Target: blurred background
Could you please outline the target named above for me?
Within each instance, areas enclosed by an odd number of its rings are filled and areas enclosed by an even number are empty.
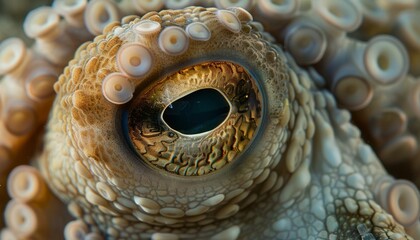
[[[28,44],[30,41],[23,33],[22,23],[27,13],[31,10],[39,6],[51,4],[52,0],[0,0],[0,41],[1,41],[8,37],[19,37],[25,40]]]

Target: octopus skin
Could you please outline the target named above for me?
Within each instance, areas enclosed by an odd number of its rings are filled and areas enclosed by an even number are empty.
[[[420,87],[419,76],[420,37],[418,1],[306,0],[298,1],[165,1],[55,0],[51,7],[41,7],[30,12],[23,25],[26,35],[36,40],[30,49],[18,38],[5,39],[0,45],[0,137],[0,207],[4,208],[0,239],[185,239],[420,239],[419,148]],[[188,117],[175,121],[178,107],[198,99],[205,102],[206,98],[218,104],[206,103],[206,111],[224,112],[223,118],[217,121],[201,113],[203,104]]]

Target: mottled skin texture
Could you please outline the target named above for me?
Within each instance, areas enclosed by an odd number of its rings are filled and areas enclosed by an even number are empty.
[[[70,62],[54,87],[57,93],[45,134],[45,146],[36,163],[54,193],[67,204],[72,215],[88,224],[90,230],[110,239],[162,238],[205,239],[212,237],[216,239],[363,239],[369,235],[379,239],[411,239],[400,224],[377,202],[377,188],[388,175],[373,151],[362,139],[359,131],[350,121],[350,112],[339,109],[331,93],[318,87],[306,71],[298,67],[290,55],[285,54],[281,48],[273,43],[272,38],[241,12],[237,16],[242,21],[240,33],[235,33],[223,27],[216,17],[217,9],[189,8],[181,11],[166,11],[146,14],[143,18],[159,22],[164,27],[174,25],[183,27],[197,18],[208,25],[212,35],[212,40],[191,43],[184,54],[173,56],[162,54],[156,41],[158,34],[141,38],[132,31],[132,27],[140,18],[125,19],[125,25],[115,24],[106,28],[103,35],[97,36],[94,41],[79,48],[75,59]],[[237,63],[252,75],[263,96],[263,116],[258,131],[247,146],[244,153],[233,158],[232,162],[208,175],[183,177],[146,165],[129,145],[129,140],[121,132],[122,112],[130,110],[131,104],[117,105],[108,102],[101,93],[102,81],[108,74],[120,71],[117,65],[116,54],[122,45],[138,40],[152,52],[154,64],[149,73],[142,78],[129,78],[136,87],[135,95],[156,84],[159,80],[184,68],[214,61]]]
[[[202,57],[201,49],[238,54],[235,60],[241,62],[241,53],[253,52],[255,63],[244,63],[258,66],[257,74],[263,79],[268,101],[264,141],[255,144],[252,151],[238,160],[242,166],[231,167],[220,173],[214,173],[213,177],[230,175],[228,183],[194,184],[195,179],[178,179],[173,176],[166,176],[168,180],[180,183],[172,187],[162,179],[157,186],[153,182],[154,176],[148,176],[146,166],[136,166],[140,162],[120,143],[118,121],[111,121],[118,116],[117,106],[106,102],[100,91],[101,81],[106,73],[118,71],[113,63],[115,53],[120,45],[131,39],[132,32],[120,30],[118,37],[111,33],[98,39],[79,51],[80,58],[73,62],[55,86],[58,95],[46,138],[47,146],[41,158],[42,169],[53,188],[66,202],[73,202],[84,210],[82,217],[103,231],[118,238],[144,237],[153,232],[177,233],[184,237],[207,237],[234,226],[240,227],[240,238],[302,238],[315,237],[326,238],[335,236],[342,238],[355,236],[357,224],[365,224],[378,239],[385,239],[396,233],[404,234],[404,230],[373,201],[372,189],[376,179],[372,177],[365,179],[361,176],[374,176],[378,178],[386,174],[377,170],[382,168],[378,161],[361,140],[358,131],[349,123],[345,113],[338,110],[329,94],[315,89],[305,74],[298,69],[292,70],[284,64],[284,56],[279,56],[276,60],[265,66],[266,52],[274,50],[247,25],[240,39],[227,30],[208,24],[215,40],[205,44],[193,46],[183,55],[172,59],[165,55],[166,62],[156,66],[149,75],[153,76],[174,63]],[[161,214],[145,214],[155,220],[148,220],[155,229],[145,226],[147,234],[140,227],[129,228],[113,223],[113,219],[120,219],[129,216],[136,218],[136,212],[142,209],[134,203],[134,196],[155,200],[163,208],[174,208],[184,212],[194,209],[187,204],[206,200],[198,194],[201,189],[208,196],[231,193],[239,189],[236,194],[200,215],[207,224],[203,227],[193,223],[188,227],[183,213],[176,217],[160,220]],[[111,187],[116,194],[116,200],[108,201],[99,195],[95,187],[96,182],[103,182]],[[189,9],[207,23],[214,21],[214,13]],[[241,209],[226,220],[217,212],[224,207]],[[133,211],[124,211],[112,205],[119,197],[128,203],[124,205]],[[273,190],[271,180],[275,175],[283,177],[285,183]],[[344,201],[352,201],[358,210],[345,208]],[[270,194],[260,192],[265,184],[271,185]],[[290,167],[292,174],[285,171],[288,161],[297,161]],[[183,12],[167,12],[175,19]],[[338,122],[331,121],[338,114],[345,118]],[[175,199],[166,203],[159,198],[174,197]],[[250,182],[246,187],[240,188],[239,181]],[[148,17],[154,19],[167,14],[162,13]],[[181,182],[186,180],[190,183],[186,190]],[[147,188],[149,193],[140,192],[137,188]],[[161,188],[161,193],[153,193],[155,187]],[[110,56],[101,61],[95,61],[102,56]],[[256,196],[250,204],[246,202],[252,196]],[[75,164],[82,166],[83,171],[76,169]],[[230,59],[226,53],[220,60]],[[271,68],[275,76],[267,75]],[[293,157],[291,151],[301,152]],[[158,48],[151,42],[150,49]],[[245,193],[239,200],[233,198]],[[316,94],[320,102],[313,101]],[[161,62],[157,54],[155,62]],[[309,150],[320,149],[318,153]],[[225,34],[225,39],[217,36]],[[224,39],[219,44],[216,39]],[[263,49],[255,49],[259,44]],[[162,222],[169,227],[160,226]],[[145,81],[153,81],[145,77]]]

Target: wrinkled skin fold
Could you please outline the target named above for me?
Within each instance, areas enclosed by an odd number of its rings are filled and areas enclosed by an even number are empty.
[[[419,169],[417,143],[420,133],[417,125],[419,85],[416,80],[419,50],[412,16],[417,3],[378,2],[377,8],[387,15],[385,20],[366,17],[367,8],[359,1],[301,1],[299,5],[266,1],[204,1],[204,7],[191,7],[170,1],[97,1],[54,2],[53,7],[33,10],[25,22],[25,33],[36,40],[34,46],[28,50],[18,39],[5,40],[0,47],[0,88],[2,133],[6,140],[0,140],[0,169],[7,180],[8,198],[2,195],[0,203],[5,206],[2,239],[57,239],[63,236],[67,239],[415,239],[420,237],[420,197],[417,184]],[[173,125],[164,112],[175,106],[191,118]],[[223,113],[213,104],[194,109],[192,102],[209,101],[225,102]],[[200,127],[187,132],[195,115],[209,116],[200,119],[207,128]],[[395,176],[389,174],[383,166],[412,166],[403,171],[391,170]],[[34,147],[36,141],[41,142],[30,154],[23,151]],[[404,171],[411,181],[398,179]],[[386,26],[395,21],[398,31]],[[376,21],[377,30],[368,27]],[[397,39],[383,33],[401,36]]]

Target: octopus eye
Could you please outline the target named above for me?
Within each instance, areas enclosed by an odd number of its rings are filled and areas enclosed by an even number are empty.
[[[262,97],[256,81],[242,66],[231,62],[205,62],[185,68],[173,74],[167,76],[139,93],[139,97],[128,110],[128,136],[139,156],[148,164],[175,174],[192,176],[203,175],[222,168],[237,159],[251,143],[257,131],[261,121]]]
[[[223,122],[227,117],[230,111],[230,107],[223,95],[222,95],[216,90],[210,88],[208,89],[202,89],[194,92],[177,100],[166,107],[162,115],[162,120],[171,128],[184,134],[198,134],[213,130]]]

